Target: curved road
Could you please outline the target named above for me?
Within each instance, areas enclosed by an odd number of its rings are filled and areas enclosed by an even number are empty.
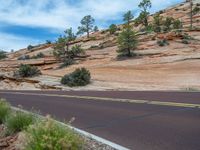
[[[130,92],[126,91],[122,92],[116,91],[101,92],[93,91],[71,91],[67,92],[61,91],[0,91],[0,97],[6,98],[13,106],[22,105],[24,109],[29,110],[33,108],[41,112],[43,115],[50,114],[60,120],[69,120],[73,117],[75,117],[75,121],[71,124],[76,127],[126,147],[135,150],[200,150],[200,93],[196,92],[191,93],[177,92]]]

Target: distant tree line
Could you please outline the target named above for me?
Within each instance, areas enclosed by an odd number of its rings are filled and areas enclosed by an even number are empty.
[[[121,32],[115,33],[120,30],[121,30],[117,25],[113,24],[110,25],[108,30],[111,36],[112,35],[118,36],[118,38],[119,48],[117,52],[119,52],[119,55],[132,56],[134,55],[132,51],[136,49],[138,43],[137,36],[136,32],[133,30],[133,26],[131,25],[143,25],[144,29],[140,30],[142,31],[142,30],[146,32],[168,32],[172,30],[177,30],[182,29],[183,25],[181,21],[182,20],[171,18],[173,17],[168,17],[164,18],[161,14],[162,14],[162,11],[158,12],[157,14],[153,16],[153,21],[149,22],[150,10],[152,6],[151,0],[143,0],[139,3],[138,7],[140,8],[140,13],[138,17],[134,19],[134,17],[131,11],[127,11],[123,16],[123,20],[125,23]],[[99,31],[98,27],[93,24],[95,24],[95,20],[91,15],[87,15],[82,18],[80,22],[81,25],[78,28],[77,34],[73,33],[73,32],[72,28],[67,29],[64,36],[60,36],[57,40],[54,47],[54,55],[58,58],[64,61],[68,60],[65,65],[73,64],[74,63],[70,63],[74,58],[78,57],[83,54],[84,54],[84,50],[81,47],[81,45],[75,45],[71,47],[70,48],[70,43],[75,40],[78,36],[85,34],[86,34],[88,39],[90,38],[90,33]],[[190,9],[191,15],[191,29],[192,27],[192,16],[200,12],[200,9],[197,5],[194,9],[193,6],[192,8],[193,4],[191,0],[191,11]]]

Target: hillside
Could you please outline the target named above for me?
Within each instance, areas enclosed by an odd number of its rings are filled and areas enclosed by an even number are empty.
[[[0,61],[0,89],[21,89],[30,90],[51,89],[80,90],[200,90],[200,72],[199,68],[200,64],[200,29],[189,30],[190,19],[189,18],[189,3],[182,3],[162,11],[161,15],[165,17],[169,16],[182,21],[184,26],[183,32],[188,34],[192,39],[188,45],[181,42],[183,37],[172,32],[166,33],[155,33],[153,32],[148,34],[143,32],[138,32],[139,44],[136,53],[137,53],[137,57],[129,59],[118,60],[116,50],[118,49],[117,44],[117,36],[108,34],[110,33],[106,30],[92,33],[91,38],[89,40],[85,37],[77,38],[70,46],[77,44],[81,44],[86,51],[86,57],[77,59],[77,64],[59,70],[60,62],[53,57],[53,44],[46,44],[40,45],[30,50],[24,49],[9,54],[7,59]],[[92,78],[92,83],[86,87],[74,88],[65,87],[60,84],[60,78],[64,75],[73,71],[80,67],[85,67],[90,70]],[[16,79],[12,77],[14,71],[21,64],[29,64],[38,66],[42,70],[42,75],[33,78],[25,79]],[[25,60],[18,60],[19,57],[25,55],[33,56],[41,52],[45,55],[45,58]],[[170,44],[161,48],[156,41],[161,39],[167,39]],[[200,15],[198,14],[194,16],[195,19],[194,26],[200,27]],[[138,31],[142,29],[141,25],[136,27],[133,22],[133,28]],[[200,1],[196,0],[194,5],[198,5]],[[152,16],[149,17],[150,22],[152,20]],[[118,28],[122,28],[121,24]]]

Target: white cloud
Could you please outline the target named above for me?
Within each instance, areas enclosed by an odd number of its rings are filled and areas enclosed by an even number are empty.
[[[0,45],[0,50],[5,50],[9,51],[14,48],[16,50],[27,47],[27,44],[33,44],[31,45],[39,44],[39,41],[34,39],[20,36],[17,36],[12,34],[2,33],[0,31],[0,38],[1,36]]]
[[[11,24],[27,26],[42,27],[46,27],[61,30],[65,29],[68,26],[77,27],[81,19],[84,15],[90,14],[95,17],[95,19],[102,21],[106,21],[114,19],[120,19],[121,17],[119,14],[128,10],[136,10],[140,0],[84,0],[80,0],[80,3],[72,2],[76,4],[66,3],[70,1],[68,0],[29,0],[27,1],[21,0],[24,3],[20,3],[20,0],[8,0],[1,2],[0,11],[0,22],[3,22]],[[154,8],[160,8],[167,5],[171,4],[172,0],[152,0]]]
[[[17,0],[0,0],[1,5],[0,6],[0,20],[1,24],[6,25],[4,24],[15,25],[33,27],[38,27],[49,28],[49,32],[61,32],[65,29],[72,26],[75,30],[79,26],[81,18],[86,15],[90,14],[99,22],[98,26],[101,28],[105,26],[106,22],[113,20],[118,20],[122,19],[122,14],[128,10],[137,10],[138,5],[141,0],[76,0]],[[4,37],[0,41],[0,48],[7,49],[14,47],[15,49],[23,47],[30,43],[35,43],[37,40],[32,39],[24,37],[19,37],[13,34],[12,35],[4,33],[0,30],[0,37]],[[182,0],[152,0],[152,6],[153,4],[152,12],[157,11],[160,9],[175,3],[175,1],[184,1]]]

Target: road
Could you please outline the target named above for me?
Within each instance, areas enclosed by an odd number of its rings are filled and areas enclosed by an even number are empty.
[[[135,150],[200,150],[200,93],[196,92],[186,93],[188,92],[146,92],[110,91],[106,92],[88,91],[70,91],[66,92],[60,91],[0,91],[0,97],[5,98],[14,106],[22,105],[24,109],[29,110],[33,108],[39,111],[44,115],[49,114],[55,117],[59,120],[69,120],[75,116],[75,121],[71,124],[76,127],[126,147]],[[126,101],[130,99],[130,103]],[[125,102],[119,102],[125,100]]]

